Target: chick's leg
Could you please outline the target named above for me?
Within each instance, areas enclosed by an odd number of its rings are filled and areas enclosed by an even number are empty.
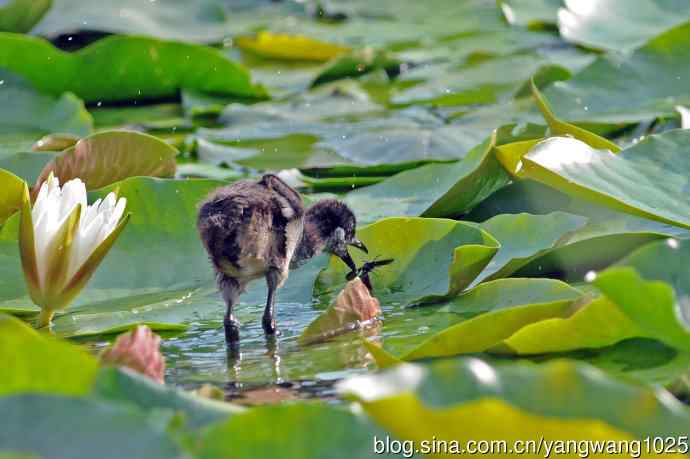
[[[241,291],[240,285],[236,279],[220,274],[218,280],[218,284],[222,294],[222,296],[226,304],[226,311],[224,317],[225,340],[227,344],[234,344],[238,343],[240,338],[239,333],[239,328],[240,324],[235,317],[233,313],[233,307],[238,302]]]
[[[268,296],[262,322],[263,328],[266,334],[273,335],[277,333],[275,317],[275,300],[277,291],[281,283],[283,275],[279,269],[275,268],[270,268],[266,275],[266,279],[268,288]]]

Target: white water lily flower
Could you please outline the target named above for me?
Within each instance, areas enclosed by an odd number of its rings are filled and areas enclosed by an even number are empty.
[[[69,181],[60,187],[59,180],[51,174],[41,187],[32,210],[28,189],[26,187],[21,218],[19,243],[23,269],[31,298],[42,310],[39,320],[39,326],[49,325],[55,311],[66,307],[82,289],[128,222],[129,216],[122,217],[127,203],[125,198],[117,199],[114,193],[109,193],[104,200],[100,199],[88,206],[85,184],[78,178]]]

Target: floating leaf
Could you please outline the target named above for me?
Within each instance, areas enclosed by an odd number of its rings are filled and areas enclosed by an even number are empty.
[[[300,60],[325,62],[351,50],[342,46],[324,42],[300,35],[277,34],[266,31],[263,31],[252,37],[248,36],[235,38],[235,43],[239,48],[246,51],[250,51],[262,57],[274,59],[289,60]]]
[[[105,131],[80,140],[72,147],[50,161],[43,169],[34,187],[36,191],[52,172],[63,183],[74,178],[81,178],[89,190],[100,188],[129,177],[139,176],[169,177],[174,175],[176,166],[175,157],[177,153],[176,149],[155,137],[132,131]]]
[[[568,234],[582,228],[587,222],[587,218],[561,212],[555,212],[547,215],[532,215],[527,213],[498,215],[482,223],[480,227],[497,239],[501,245],[496,255],[473,283],[509,276],[536,258],[545,254],[555,247],[559,246],[567,238]]]
[[[690,133],[685,130],[676,130],[649,137],[616,155],[609,151],[593,149],[579,140],[563,137],[554,137],[541,142],[523,158],[521,176],[537,180],[562,191],[600,203],[608,207],[652,219],[688,228],[690,224],[685,188],[690,164],[685,153],[690,145]]]
[[[429,357],[450,356],[489,350],[497,346],[523,327],[534,322],[554,317],[567,317],[572,311],[571,304],[582,296],[581,292],[560,281],[549,279],[500,279],[482,284],[443,304],[436,313],[442,312],[448,316],[447,320],[441,323],[435,322],[433,317],[426,324],[424,320],[419,320],[417,326],[425,328],[426,333],[408,344],[402,340],[394,340],[386,348],[387,352],[392,352],[401,360],[413,360]]]
[[[440,217],[457,215],[469,210],[488,196],[508,183],[510,178],[492,153],[495,137],[477,146],[460,161],[452,164],[431,164],[409,171],[405,171],[378,184],[349,193],[345,199],[346,203],[352,207],[361,222],[370,222],[390,216],[409,216]]]
[[[620,440],[643,439],[650,435],[667,436],[683,436],[690,428],[690,416],[686,408],[663,390],[655,390],[614,380],[590,366],[566,361],[558,361],[540,366],[513,364],[492,366],[479,359],[469,358],[438,361],[426,366],[406,364],[398,366],[379,375],[358,376],[340,383],[340,391],[357,399],[369,415],[399,438],[420,441],[431,438],[464,442],[478,439],[511,441],[568,439],[573,440]],[[631,411],[639,414],[629,417]],[[564,397],[564,386],[568,395]]]
[[[73,53],[67,53],[55,48],[48,42],[39,38],[0,32],[0,68],[4,68],[25,78],[40,91],[57,96],[66,91],[72,92],[88,102],[154,98],[172,96],[181,88],[185,88],[220,94],[259,98],[266,97],[263,89],[252,85],[248,72],[244,68],[223,56],[220,51],[206,47],[141,37],[113,36],[107,37]],[[45,72],[45,62],[51,62],[51,72]],[[109,68],[119,68],[118,72],[103,72]]]
[[[5,448],[33,453],[41,457],[64,459],[95,457],[107,459],[142,456],[154,459],[168,459],[181,457],[181,451],[167,431],[171,418],[155,412],[145,412],[135,408],[87,398],[76,398],[31,394],[0,398],[0,409],[6,415],[0,422],[0,444]]]
[[[25,392],[76,395],[83,395],[89,391],[95,379],[98,363],[86,350],[74,345],[40,334],[18,319],[0,314],[0,367],[4,376],[0,381],[0,394],[5,395]],[[0,442],[4,446],[8,443]]]
[[[371,275],[374,295],[384,304],[408,304],[445,297],[459,293],[468,286],[494,255],[500,246],[486,231],[452,220],[424,218],[387,218],[358,230],[358,237],[368,247],[370,255],[384,259],[393,258],[394,262],[376,269]],[[341,262],[332,259],[328,269],[321,273],[316,286],[331,293],[343,285],[348,268]],[[366,256],[352,252],[353,258],[358,266],[365,262]]]
[[[112,402],[118,402],[135,405],[145,411],[156,409],[177,411],[185,415],[185,425],[189,428],[195,429],[208,424],[224,420],[233,414],[240,413],[242,409],[229,403],[219,402],[197,396],[173,387],[158,384],[143,376],[127,370],[111,368],[100,369],[93,389],[92,396]]]
[[[690,105],[690,80],[683,76],[690,73],[690,21],[662,34],[625,56],[607,55],[601,56],[589,66],[569,80],[556,83],[545,91],[545,95],[561,118],[573,122],[618,124],[640,122],[663,116],[674,116],[676,105]],[[682,18],[683,14],[674,11],[682,3],[685,10],[690,12],[690,5],[676,1],[671,11],[674,18]],[[629,8],[626,1],[615,1],[619,7],[638,14],[637,8]],[[608,33],[620,28],[607,26],[604,30]],[[602,10],[594,8],[597,14]]]
[[[385,432],[364,417],[338,407],[313,403],[301,403],[288,405],[258,407],[244,413],[234,416],[228,421],[211,426],[200,434],[195,449],[195,457],[206,459],[224,457],[262,459],[274,458],[278,450],[281,457],[287,459],[304,459],[329,457],[335,459],[356,457],[361,458],[373,458],[382,456],[372,451],[371,440],[373,435],[384,436]],[[324,426],[328,426],[329,435],[315,436],[314,432],[322,431]],[[265,429],[269,425],[281,427],[274,429]]]
[[[53,95],[44,94],[39,92],[24,80],[3,70],[0,65],[0,132],[22,132],[33,142],[46,133],[59,132],[71,133],[81,136],[88,135],[93,127],[93,119],[84,106],[83,102],[71,93],[60,91]],[[19,149],[12,149],[8,153],[16,153],[23,150]]]
[[[399,60],[391,56],[388,52],[367,47],[339,57],[331,62],[317,74],[312,83],[312,87],[340,79],[345,78],[355,78],[373,72],[381,70],[389,74],[394,74],[398,72],[401,64]]]
[[[563,0],[567,8],[559,9],[558,20],[560,32],[564,38],[577,44],[605,50],[622,51],[629,51],[642,45],[649,39],[673,27],[690,19],[690,5],[682,1],[672,0],[639,0],[635,2],[634,8],[630,8],[630,3],[625,0],[593,0],[587,3],[577,0]],[[610,27],[614,22],[617,27]]]

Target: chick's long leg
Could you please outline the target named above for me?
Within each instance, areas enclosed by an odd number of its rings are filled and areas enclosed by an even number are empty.
[[[240,285],[236,279],[224,275],[220,275],[218,281],[222,296],[226,304],[226,311],[224,317],[225,340],[227,344],[235,344],[239,342],[239,327],[240,325],[233,313],[233,307],[238,301],[241,291]]]
[[[282,277],[281,271],[276,268],[270,268],[266,274],[266,278],[268,289],[268,296],[262,322],[263,328],[266,334],[273,335],[277,333],[275,318],[275,300],[278,287]]]

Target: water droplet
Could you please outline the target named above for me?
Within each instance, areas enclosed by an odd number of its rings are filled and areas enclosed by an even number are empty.
[[[666,240],[667,245],[672,249],[678,249],[679,245],[678,239],[670,238]]]
[[[586,282],[592,283],[597,277],[597,273],[595,271],[591,270],[586,273],[584,278]]]

